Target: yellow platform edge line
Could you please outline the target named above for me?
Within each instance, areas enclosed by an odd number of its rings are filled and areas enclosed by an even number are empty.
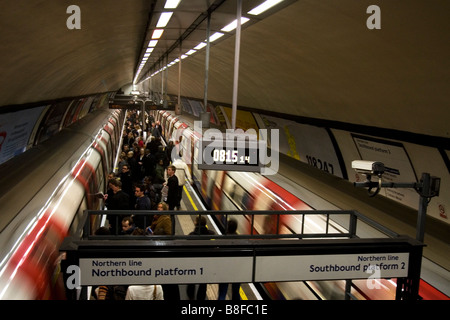
[[[244,292],[241,286],[239,292],[240,293],[241,299],[242,300],[248,300],[248,298]]]
[[[195,211],[198,211],[198,209],[188,191],[186,187],[187,186],[183,186],[183,188],[189,200]]]

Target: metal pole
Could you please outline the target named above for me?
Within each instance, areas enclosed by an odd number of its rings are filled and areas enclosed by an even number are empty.
[[[164,104],[163,102],[164,108],[167,108],[168,106],[167,96],[168,86],[168,67],[167,69],[168,61],[168,55],[166,55],[166,61],[164,66],[165,70],[164,70],[166,74],[165,77],[165,89],[166,91],[163,97],[164,97]]]
[[[181,75],[182,61],[181,56],[182,48],[182,44],[180,40],[179,54],[179,58],[178,56],[179,61],[178,72],[178,99],[177,104],[175,110],[175,114],[177,115],[181,115]]]
[[[142,110],[141,108],[142,112],[142,137],[144,137],[144,131],[146,130],[145,115],[145,102],[144,100],[140,100],[142,101]]]
[[[242,0],[237,0],[237,20],[236,35],[235,48],[234,71],[233,89],[232,112],[232,129],[236,129],[237,100],[238,94],[239,67],[240,46],[241,34],[241,27],[242,5]]]
[[[428,199],[431,193],[431,181],[429,173],[422,173],[422,177],[421,182],[422,185],[421,190],[419,203],[417,223],[416,230],[416,239],[421,242],[424,242],[425,227],[425,223],[428,203]]]
[[[207,110],[208,91],[209,71],[209,67],[210,47],[210,28],[211,14],[212,13],[208,12],[207,22],[206,35],[207,43],[206,48],[205,67],[205,71],[204,92],[204,112],[208,111]]]
[[[179,59],[178,78],[179,76],[178,91],[178,104],[181,105],[181,76],[182,68],[181,55],[182,49],[181,42],[180,42]]]
[[[153,103],[154,100],[153,95],[153,81],[152,83],[153,77],[150,77],[149,82],[149,89],[150,99]]]
[[[160,68],[161,66],[161,72],[160,70],[161,76],[161,98],[160,102],[161,106],[163,104],[164,94],[164,71],[162,70],[163,68],[163,59],[161,62]]]
[[[207,112],[208,91],[209,73],[209,68],[210,46],[210,27],[211,13],[212,12],[208,11],[207,21],[206,36],[206,49],[205,66],[205,70],[204,93],[203,113],[199,116],[201,117],[202,128],[209,128],[210,126],[210,113]]]

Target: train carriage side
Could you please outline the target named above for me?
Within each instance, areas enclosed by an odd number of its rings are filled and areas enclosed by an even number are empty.
[[[59,253],[59,247],[66,235],[80,236],[73,233],[81,221],[81,216],[85,209],[100,209],[103,203],[95,195],[99,192],[105,192],[105,174],[111,165],[110,161],[115,151],[119,129],[118,125],[123,115],[116,113],[101,111],[95,116],[90,116],[92,122],[97,121],[104,122],[100,128],[90,131],[93,126],[78,126],[68,129],[71,139],[84,139],[85,141],[78,150],[74,151],[69,143],[59,145],[58,152],[73,154],[66,163],[61,163],[60,174],[54,175],[37,193],[30,195],[31,200],[2,233],[10,238],[10,252],[3,251],[0,267],[0,299],[56,299],[65,298],[63,284],[59,264],[61,257]],[[98,221],[91,221],[93,229],[98,225]],[[43,204],[38,212],[35,211],[39,203]],[[107,112],[107,117],[100,120]],[[79,159],[74,161],[70,159]]]

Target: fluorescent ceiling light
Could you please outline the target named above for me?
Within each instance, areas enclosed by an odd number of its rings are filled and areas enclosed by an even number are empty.
[[[158,42],[158,40],[151,40],[149,43],[148,47],[155,47]]]
[[[163,12],[160,17],[156,26],[158,28],[165,28],[168,23],[173,13],[174,12]]]
[[[253,15],[258,15],[262,13],[279,3],[283,1],[284,0],[267,0],[247,13]]]
[[[146,53],[151,53],[154,49],[154,47],[150,47],[146,49]]]
[[[177,8],[177,7],[181,1],[182,0],[167,0],[165,5],[164,8],[167,9],[173,9]]]
[[[219,32],[214,33],[209,39],[211,43],[212,42],[218,39],[223,36],[224,36],[224,34]]]
[[[186,55],[191,55],[197,51],[192,49],[187,52],[186,51]]]
[[[223,28],[222,27],[221,31],[228,32],[229,32],[237,28],[237,19],[235,20]],[[251,19],[245,17],[241,17],[241,25],[242,25]]]
[[[153,39],[159,39],[162,35],[164,31],[164,29],[156,29],[153,31],[152,38]]]
[[[181,56],[181,59],[184,59],[188,57],[188,56],[184,54],[184,55]]]
[[[144,53],[144,58],[147,57],[151,56],[150,55],[150,53],[146,53],[145,55]]]
[[[206,46],[207,44],[204,42],[203,42],[199,44],[195,47],[194,48],[195,50],[199,50]]]

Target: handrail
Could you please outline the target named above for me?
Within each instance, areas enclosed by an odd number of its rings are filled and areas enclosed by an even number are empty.
[[[295,239],[318,238],[353,238],[358,237],[356,233],[356,228],[358,221],[363,222],[391,238],[399,237],[399,235],[373,220],[354,210],[303,210],[281,211],[272,210],[246,211],[175,211],[139,210],[86,210],[81,225],[83,231],[76,234],[83,234],[83,239],[121,239],[128,236],[121,235],[105,236],[98,236],[90,234],[91,226],[91,216],[100,215],[117,216],[117,225],[119,217],[132,215],[145,217],[150,215],[161,214],[173,216],[181,215],[200,216],[212,215],[210,216],[222,215],[226,217],[225,222],[226,229],[228,221],[228,216],[250,216],[249,222],[251,229],[250,234],[234,235],[225,235],[229,239],[249,239],[256,238],[265,239],[288,238]],[[275,234],[254,234],[254,217],[261,215],[277,215],[277,227]],[[279,234],[280,222],[280,216],[285,216],[288,215],[301,215],[301,233],[283,234]],[[321,233],[307,233],[304,229],[307,216],[325,216],[324,220],[325,224],[325,232]],[[159,236],[152,235],[152,239],[187,239],[195,239],[191,236],[181,235]],[[332,220],[335,215],[348,215],[348,225],[342,225]],[[331,222],[335,223],[344,229],[348,230],[348,232],[330,232],[330,226]],[[215,239],[223,237],[223,235],[198,235],[203,239]],[[136,239],[148,239],[148,236],[132,236]]]

